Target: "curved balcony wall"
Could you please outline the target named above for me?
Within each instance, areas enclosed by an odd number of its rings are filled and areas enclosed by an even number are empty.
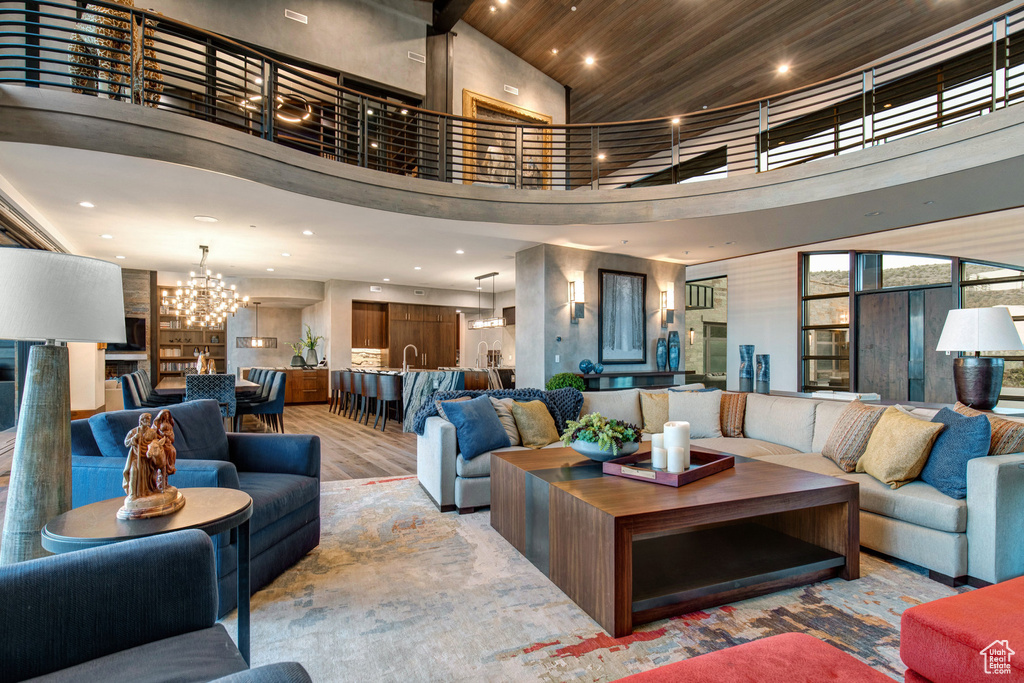
[[[336,85],[296,66],[209,32],[152,13],[98,2],[83,10],[74,2],[0,2],[0,140],[74,147],[150,158],[214,170],[307,195],[409,214],[496,223],[614,225],[723,216],[814,203],[920,183],[999,164],[1003,173],[1019,172],[1022,115],[1014,105],[1024,100],[1024,42],[1016,40],[1024,10],[1016,11],[870,69],[760,101],[664,119],[595,125],[501,124],[442,114],[395,104]],[[82,39],[102,24],[112,33],[94,63],[81,58]],[[992,191],[985,211],[1016,205],[1013,192]]]

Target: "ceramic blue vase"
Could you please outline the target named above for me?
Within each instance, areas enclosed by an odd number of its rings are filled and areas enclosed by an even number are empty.
[[[677,331],[670,331],[668,339],[668,366],[670,371],[674,372],[678,372],[680,365],[680,360],[681,352],[679,335]]]
[[[593,366],[593,372],[597,374],[601,374],[603,372],[604,368],[603,364],[599,363],[598,363]]]
[[[753,392],[754,366],[754,345],[739,345],[740,358],[739,377],[739,390],[742,392]]]
[[[579,368],[582,374],[591,374],[594,369],[594,365],[592,361],[588,359],[583,359],[579,364]]]
[[[769,354],[758,354],[756,357],[756,392],[762,394],[770,394],[770,359]]]
[[[668,356],[667,343],[665,338],[660,338],[657,340],[656,353],[656,359],[657,369],[660,373],[666,370]]]

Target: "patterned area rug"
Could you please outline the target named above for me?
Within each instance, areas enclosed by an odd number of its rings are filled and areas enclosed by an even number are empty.
[[[325,482],[322,497],[323,532],[320,546],[252,599],[252,665],[288,660],[300,661],[316,681],[609,681],[671,662],[782,632],[802,631],[828,641],[898,680],[905,669],[899,658],[899,619],[905,608],[954,593],[911,567],[862,553],[862,579],[850,582],[837,579],[641,626],[632,636],[614,640],[490,527],[487,511],[468,515],[440,514],[412,478]],[[234,635],[234,613],[224,621]]]

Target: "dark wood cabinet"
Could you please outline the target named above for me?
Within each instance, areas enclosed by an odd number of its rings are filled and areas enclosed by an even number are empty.
[[[320,403],[327,402],[328,396],[328,376],[329,372],[327,368],[318,368],[314,369],[292,369],[286,370],[285,400],[286,404],[311,403]]]
[[[388,348],[387,323],[388,325],[387,304],[354,301],[352,305],[352,348],[372,348],[379,349]]]
[[[419,352],[417,356],[408,355],[409,367],[419,369],[431,369],[454,366],[457,346],[457,315],[453,307],[400,304],[389,304],[388,337],[389,356],[394,367],[402,366],[403,351],[407,344],[413,344]]]

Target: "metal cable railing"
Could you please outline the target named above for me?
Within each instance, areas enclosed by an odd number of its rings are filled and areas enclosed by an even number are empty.
[[[656,119],[616,123],[564,125],[469,118],[433,112],[391,99],[362,93],[340,84],[340,76],[280,57],[155,13],[99,0],[82,7],[74,1],[46,0],[15,2],[0,0],[0,84],[64,90],[168,111],[225,126],[311,154],[383,172],[446,182],[548,190],[612,189],[674,184],[771,170],[844,154],[978,117],[1024,100],[1024,7],[872,67],[758,101]]]

